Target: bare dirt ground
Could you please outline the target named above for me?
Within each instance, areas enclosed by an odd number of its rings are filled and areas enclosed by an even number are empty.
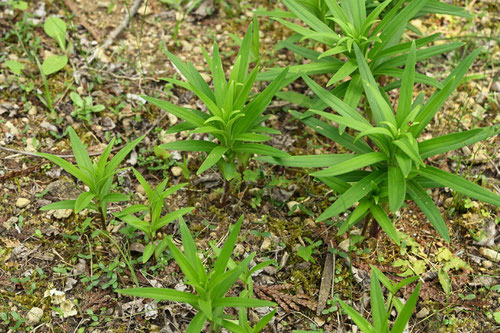
[[[189,181],[189,185],[168,200],[169,208],[197,207],[187,220],[201,250],[210,257],[209,242],[224,241],[228,228],[244,213],[245,219],[234,258],[256,251],[255,263],[274,258],[279,265],[266,268],[255,277],[255,296],[278,302],[278,313],[266,330],[271,333],[298,330],[356,332],[355,326],[335,303],[336,299],[348,300],[364,315],[369,317],[369,265],[376,266],[395,282],[415,273],[422,276],[423,285],[417,307],[408,327],[409,332],[493,332],[500,329],[500,298],[498,225],[500,218],[496,207],[457,196],[446,188],[431,193],[446,220],[451,237],[449,245],[441,239],[418,208],[411,204],[393,219],[397,229],[406,235],[405,246],[400,249],[385,234],[356,243],[348,235],[338,236],[333,226],[313,221],[329,203],[328,189],[299,169],[279,167],[253,162],[246,176],[246,188],[235,186],[228,206],[218,208],[223,182],[217,172],[195,176],[202,159],[197,153],[173,153],[167,156],[154,151],[156,145],[182,138],[163,132],[180,120],[144,102],[139,95],[158,96],[176,104],[200,107],[193,94],[162,81],[161,77],[179,77],[162,51],[164,47],[208,74],[201,47],[209,49],[215,40],[219,45],[226,65],[232,64],[238,43],[257,8],[272,9],[276,1],[227,1],[205,1],[186,16],[184,3],[177,9],[159,0],[144,1],[128,27],[104,51],[94,51],[126,17],[131,1],[106,0],[30,1],[27,11],[4,9],[0,14],[0,64],[9,59],[25,63],[24,76],[19,79],[2,65],[0,69],[0,149],[0,165],[0,331],[67,332],[183,332],[195,312],[183,304],[130,298],[116,293],[112,289],[133,286],[132,279],[116,245],[130,252],[141,286],[179,287],[184,277],[168,252],[158,260],[143,265],[137,259],[144,249],[142,235],[116,219],[108,228],[114,243],[81,226],[87,217],[95,218],[92,212],[55,211],[43,212],[38,208],[51,202],[79,196],[81,183],[61,169],[30,153],[72,154],[65,128],[73,126],[91,152],[100,152],[112,136],[118,136],[118,145],[146,133],[146,138],[124,164],[137,168],[151,184],[168,177],[170,185]],[[471,19],[436,15],[423,17],[412,22],[425,34],[441,32],[443,40],[465,41],[465,47],[418,64],[417,71],[441,80],[472,50],[481,46],[482,52],[468,73],[468,81],[459,87],[436,117],[425,137],[499,123],[500,82],[497,69],[500,64],[498,3],[491,1],[457,2],[476,15]],[[44,89],[35,64],[30,64],[14,30],[42,58],[57,52],[57,45],[43,32],[43,20],[57,14],[68,23],[68,40],[74,44],[67,67],[47,78],[57,115],[52,121],[37,95]],[[500,193],[498,136],[430,161],[445,170],[453,171]],[[274,139],[272,145],[294,154],[331,152],[339,148],[287,114],[286,110],[295,107],[276,99],[270,106],[270,124],[284,134]],[[291,52],[272,50],[277,42],[291,35],[287,29],[263,16],[260,20],[262,57],[265,67],[285,66],[299,62]],[[86,122],[71,115],[74,107],[69,95],[73,90],[107,107]],[[145,193],[129,169],[117,174],[118,189],[140,203]],[[314,263],[303,260],[296,251],[309,242],[323,241],[313,252]],[[446,293],[436,271],[448,264],[451,293]],[[286,89],[304,92],[308,87],[299,80]],[[320,290],[322,276],[333,281],[331,290]],[[179,234],[173,222],[161,231],[165,234]],[[327,292],[328,304],[318,304],[319,294]],[[426,86],[417,87],[428,96],[434,91]],[[413,290],[407,287],[400,296],[406,299]],[[252,320],[266,314],[252,311]],[[111,209],[111,213],[123,208],[116,204]],[[317,77],[325,84],[327,77]]]

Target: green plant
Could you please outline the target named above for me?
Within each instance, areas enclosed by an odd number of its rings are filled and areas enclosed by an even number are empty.
[[[93,100],[91,96],[88,96],[83,99],[75,92],[71,92],[70,97],[73,102],[74,106],[74,111],[70,115],[76,118],[87,122],[87,124],[91,122],[92,113],[97,113],[103,111],[105,108],[105,106],[101,104],[93,105]]]
[[[141,204],[133,205],[114,215],[124,221],[128,224],[142,231],[146,234],[146,238],[147,244],[144,250],[142,258],[143,263],[147,262],[154,253],[157,259],[167,246],[166,238],[155,244],[156,233],[159,229],[171,222],[188,213],[194,209],[193,207],[182,208],[176,211],[170,212],[162,216],[162,211],[165,205],[164,202],[166,198],[184,187],[186,183],[176,185],[170,188],[165,190],[168,179],[166,179],[153,189],[149,185],[141,174],[137,170],[133,169],[133,171],[145,191],[148,198],[147,205]],[[141,218],[131,215],[135,213],[142,213]],[[149,216],[149,220],[146,220],[146,216]]]
[[[246,326],[241,326],[224,313],[224,308],[228,307],[243,308],[273,306],[272,302],[251,298],[247,294],[236,297],[225,297],[225,295],[243,273],[248,270],[248,266],[256,253],[251,254],[233,268],[229,268],[230,256],[234,249],[243,219],[242,216],[233,227],[213,266],[212,270],[208,271],[199,257],[197,248],[190,232],[182,216],[179,221],[184,254],[173,244],[171,236],[166,239],[173,256],[186,277],[186,283],[192,286],[197,294],[165,288],[149,288],[117,289],[117,293],[133,296],[181,302],[189,304],[198,311],[187,328],[186,332],[201,332],[207,320],[211,323],[211,331],[218,332],[221,326],[233,332],[259,332],[267,323],[271,319],[269,315],[261,319],[254,329],[247,329]]]
[[[413,88],[415,80],[416,44],[412,42],[403,76],[397,111],[393,111],[387,95],[379,89],[367,63],[363,53],[357,45],[353,45],[359,69],[361,81],[369,103],[376,126],[356,112],[354,108],[333,95],[308,77],[303,77],[307,84],[323,101],[338,113],[338,115],[311,109],[305,115],[295,111],[291,113],[322,134],[356,153],[309,156],[300,156],[279,160],[274,159],[274,163],[290,166],[315,167],[330,167],[312,174],[337,192],[339,196],[332,205],[321,214],[317,220],[322,221],[340,214],[356,203],[359,203],[348,218],[339,228],[339,234],[344,233],[361,219],[365,217],[365,228],[374,217],[372,234],[377,232],[378,224],[389,236],[392,240],[399,244],[399,238],[387,212],[397,212],[407,199],[412,199],[427,217],[433,226],[446,241],[450,240],[446,225],[438,209],[425,189],[431,187],[448,187],[467,196],[489,203],[500,206],[500,197],[472,182],[424,163],[423,159],[471,144],[499,133],[500,125],[449,134],[418,142],[417,139],[447,98],[460,83],[460,81],[480,50],[473,51],[443,82],[443,88],[438,90],[424,103],[422,93],[412,102]],[[332,126],[310,116],[312,112],[339,124],[339,128]],[[355,137],[343,131],[347,127],[360,133]],[[262,157],[261,159],[272,163],[273,159]],[[370,166],[370,171],[360,170]]]
[[[196,151],[206,152],[207,155],[197,172],[199,174],[216,165],[226,180],[223,203],[228,197],[230,180],[235,176],[238,168],[240,173],[244,172],[251,156],[255,154],[279,157],[288,157],[288,153],[260,143],[270,140],[271,137],[262,133],[280,134],[277,130],[260,125],[268,118],[261,116],[276,92],[280,88],[286,72],[286,68],[263,92],[254,95],[250,93],[259,69],[258,63],[248,75],[250,56],[259,47],[258,28],[255,21],[247,29],[228,82],[226,80],[218,47],[214,42],[212,58],[204,51],[205,58],[212,73],[214,91],[209,86],[191,63],[184,64],[179,58],[167,51],[165,52],[176,68],[186,80],[186,82],[170,79],[166,80],[195,93],[208,109],[208,114],[197,110],[180,107],[165,101],[150,97],[144,96],[147,101],[186,121],[168,130],[169,134],[187,130],[189,134],[200,133],[209,133],[213,141],[195,140],[188,140],[162,144],[162,148],[173,150]]]
[[[300,246],[297,251],[297,254],[303,259],[308,262],[312,262],[315,263],[315,261],[313,257],[312,258],[313,253],[315,253],[317,248],[322,244],[321,240],[314,242],[310,239],[306,237],[305,236],[305,240],[310,244],[306,246]]]
[[[392,282],[377,268],[372,266],[371,276],[370,291],[371,308],[373,325],[368,322],[363,316],[346,303],[340,300],[338,302],[356,324],[363,332],[378,333],[388,332],[395,333],[402,333],[405,329],[408,322],[416,305],[421,285],[420,281],[417,286],[404,305],[403,305],[399,299],[394,296],[401,288],[417,280],[418,277],[407,278],[396,284]],[[389,332],[389,318],[394,306],[399,314]],[[389,295],[387,299],[387,303],[384,302],[384,298],[380,282],[388,289]]]
[[[38,155],[47,159],[59,166],[88,186],[89,191],[82,192],[76,200],[64,200],[47,205],[41,208],[41,210],[72,209],[77,213],[87,208],[98,212],[101,217],[102,229],[106,231],[107,211],[108,203],[130,200],[128,196],[120,193],[115,193],[111,192],[114,176],[118,171],[118,167],[121,162],[128,154],[144,137],[144,135],[127,144],[108,162],[111,151],[114,144],[115,138],[113,138],[101,155],[98,161],[93,163],[90,158],[86,149],[73,128],[69,127],[68,130],[72,148],[77,165],[73,165],[60,157],[51,154],[43,153],[38,153]]]
[[[332,93],[354,108],[358,106],[363,91],[359,66],[354,48],[356,44],[367,61],[376,80],[382,75],[399,79],[385,86],[385,91],[400,87],[403,70],[398,67],[404,65],[412,42],[399,43],[410,20],[426,9],[432,11],[439,9],[441,13],[466,15],[466,11],[435,1],[424,0],[412,1],[404,8],[405,0],[385,0],[367,14],[365,0],[342,0],[339,5],[337,0],[305,1],[291,0],[282,0],[291,12],[274,11],[268,14],[297,34],[279,44],[300,56],[310,60],[310,63],[291,66],[288,75],[291,81],[303,75],[324,74],[333,74],[327,85],[336,85]],[[457,42],[423,48],[417,52],[417,60],[422,60],[460,47],[464,44]],[[321,53],[295,43],[308,39],[325,45],[326,50]],[[416,72],[414,80],[439,88],[443,86],[435,79]],[[437,39],[440,33],[416,39],[415,44],[419,49]],[[275,68],[259,75],[258,79],[271,80],[282,70]],[[277,94],[281,98],[292,101],[297,97],[295,92]],[[304,27],[284,19],[287,18],[300,18],[309,28]],[[314,106],[315,109],[322,109],[328,106],[319,100]],[[393,7],[383,17],[379,18],[384,9],[392,3]]]

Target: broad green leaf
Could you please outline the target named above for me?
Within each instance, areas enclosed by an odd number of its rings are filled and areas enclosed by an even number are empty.
[[[263,330],[265,326],[269,323],[276,313],[277,310],[275,309],[259,320],[259,322],[255,325],[253,330],[252,333],[258,333],[262,330]]]
[[[417,286],[411,295],[406,302],[403,308],[399,314],[391,330],[391,333],[403,333],[409,320],[411,317],[414,309],[418,300],[418,297],[421,286],[419,282]]]
[[[372,271],[371,272],[371,278],[375,277],[374,276],[387,288],[390,293],[394,294],[396,291],[394,285],[379,269],[372,265],[370,265]]]
[[[471,18],[473,16],[468,12],[464,8],[448,4],[442,1],[438,0],[428,0],[426,4],[421,11],[425,13],[433,13],[450,15],[463,17],[467,18]]]
[[[398,211],[401,206],[403,205],[406,194],[406,181],[404,175],[399,167],[389,166],[388,169],[388,188],[390,212],[394,212]]]
[[[204,326],[207,319],[205,315],[201,312],[198,312],[193,318],[190,323],[186,330],[186,333],[200,333],[202,330]]]
[[[337,115],[325,112],[312,109],[311,109],[307,111],[309,111],[324,117],[325,118],[338,124],[347,127],[349,127],[361,132],[370,130],[373,128],[369,123],[352,119],[348,117],[342,116]]]
[[[355,154],[322,154],[320,155],[310,155],[292,156],[285,158],[278,158],[267,156],[262,156],[256,157],[256,160],[263,161],[268,163],[291,167],[313,168],[316,167],[327,167],[336,164],[344,162],[356,156]]]
[[[344,193],[327,209],[317,218],[318,222],[322,221],[337,215],[343,212],[349,208],[357,202],[372,190],[372,182],[376,184],[380,183],[383,179],[386,174],[382,171],[374,171],[355,184]]]
[[[107,193],[102,199],[102,201],[107,203],[116,202],[121,202],[130,200],[130,198],[129,196],[122,193]]]
[[[406,178],[407,178],[410,173],[412,169],[412,160],[409,156],[399,149],[396,149],[395,156],[398,163],[398,165],[405,179]]]
[[[208,114],[203,118],[186,108],[180,107],[166,101],[154,98],[147,96],[140,96],[144,99],[150,103],[186,121],[187,123],[198,126],[202,126],[208,117]]]
[[[441,215],[441,213],[423,187],[414,180],[410,180],[408,183],[408,192],[411,198],[417,205],[427,217],[433,226],[443,239],[449,243],[450,242],[450,238],[446,224]]]
[[[415,77],[416,51],[416,47],[415,42],[412,42],[410,50],[404,70],[397,111],[396,116],[398,126],[400,126],[410,112],[412,104],[413,96],[413,89]]]
[[[213,149],[219,145],[215,143],[203,140],[186,140],[182,141],[171,142],[160,145],[163,148],[169,150],[192,151],[200,151],[209,152],[213,150]]]
[[[150,243],[145,246],[142,256],[142,262],[143,264],[147,262],[153,254],[155,249],[155,245],[152,243]]]
[[[196,285],[200,283],[200,273],[203,274],[202,272],[197,270],[191,263],[174,244],[170,238],[170,237],[165,238],[174,258],[182,271],[184,273],[190,284]],[[198,266],[196,260],[193,264]],[[186,252],[186,247],[185,250]],[[195,254],[196,256],[196,251]]]
[[[440,33],[436,33],[425,37],[408,42],[400,43],[396,45],[386,49],[378,53],[374,59],[375,60],[381,58],[387,57],[398,54],[406,53],[410,48],[413,42],[415,43],[417,49],[433,41],[441,35]]]
[[[46,34],[56,40],[62,50],[66,50],[66,41],[65,37],[67,28],[66,23],[61,19],[55,16],[51,16],[45,21],[44,26],[44,30]]]
[[[142,231],[148,235],[151,235],[150,224],[147,222],[140,219],[133,215],[125,215],[123,216],[119,216],[120,219],[135,228]]]
[[[386,160],[387,158],[384,154],[377,152],[373,152],[354,157],[346,161],[330,167],[326,169],[312,173],[311,175],[317,177],[327,177],[334,176],[346,173],[355,170],[360,169],[373,164]]]
[[[358,327],[365,333],[378,333],[370,323],[362,316],[355,310],[352,307],[340,300],[338,301],[341,306],[347,313]]]
[[[220,146],[216,146],[207,156],[202,164],[199,168],[197,172],[198,175],[205,171],[217,163],[223,156],[228,150],[228,148],[226,147]]]
[[[97,163],[97,165],[95,169],[96,178],[98,179],[104,176],[105,172],[105,167],[107,163],[110,154],[115,141],[116,137],[113,137],[107,146],[101,154]]]
[[[68,62],[68,57],[65,55],[53,55],[48,57],[44,60],[44,61],[42,65],[42,71],[44,75],[49,75],[59,71],[60,70],[65,67]]]
[[[113,290],[118,293],[131,296],[147,298],[151,298],[157,300],[165,300],[186,303],[195,306],[198,301],[198,296],[185,292],[172,289],[163,288],[147,287],[142,288],[120,289]]]
[[[207,274],[204,268],[200,258],[192,235],[183,217],[179,217],[179,224],[181,233],[183,248],[184,252],[186,256],[182,258],[187,258],[188,262],[190,266],[196,269],[196,275],[199,279],[192,282],[199,282],[205,280]]]
[[[500,206],[500,196],[493,193],[476,184],[466,180],[463,178],[439,169],[431,166],[428,166],[420,170],[420,174],[427,178],[435,181],[443,185],[472,198],[498,206]]]
[[[12,60],[8,60],[4,63],[14,74],[18,75],[22,75],[22,70],[24,69],[24,65],[22,63]]]
[[[398,140],[393,141],[393,144],[400,148],[402,152],[412,159],[417,166],[417,169],[420,165],[421,166],[425,168],[425,165],[420,157],[419,153],[407,138],[408,137],[403,137]]]
[[[268,156],[283,158],[287,158],[291,155],[283,151],[273,147],[262,144],[252,143],[246,143],[242,144],[235,144],[231,150],[235,152],[240,152],[249,153]]]
[[[387,326],[385,306],[384,299],[381,287],[376,275],[372,271],[370,285],[370,296],[373,325],[377,332],[384,332],[387,330]]]
[[[356,136],[355,141],[356,141],[365,136],[369,136],[375,134],[379,134],[384,135],[391,139],[393,138],[393,134],[387,129],[382,127],[373,127],[362,131]]]
[[[95,194],[88,192],[85,192],[81,193],[75,202],[74,206],[75,214],[77,214],[84,209],[87,208],[88,205],[95,196]]]
[[[384,231],[393,241],[399,245],[400,243],[399,237],[395,228],[391,221],[384,210],[378,205],[373,205],[370,207],[370,211],[373,216],[377,222]]]
[[[68,209],[74,209],[76,200],[63,200],[57,202],[46,205],[40,208],[40,210],[45,211],[49,210]]]

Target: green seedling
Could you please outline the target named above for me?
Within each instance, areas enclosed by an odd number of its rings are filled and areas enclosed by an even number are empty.
[[[101,217],[102,229],[106,231],[107,219],[107,209],[109,203],[125,201],[129,200],[129,196],[119,193],[111,192],[111,188],[113,184],[114,175],[119,171],[118,167],[121,162],[130,152],[144,137],[144,135],[127,144],[108,162],[111,151],[114,144],[115,138],[113,138],[101,155],[98,161],[93,163],[90,158],[86,149],[73,128],[69,127],[68,131],[74,156],[77,164],[73,165],[60,157],[51,154],[43,153],[37,154],[56,164],[88,186],[89,190],[84,192],[75,200],[64,200],[47,205],[41,208],[41,210],[72,209],[77,213],[85,209],[90,209],[99,213]]]
[[[310,239],[306,237],[305,240],[310,244],[305,246],[300,246],[297,251],[297,254],[303,259],[308,262],[316,263],[312,256],[316,251],[316,249],[322,244],[321,240],[314,242]]]
[[[438,187],[448,187],[467,196],[495,205],[500,206],[500,197],[476,184],[454,174],[449,173],[424,163],[424,159],[483,140],[500,132],[500,125],[454,133],[422,141],[417,141],[423,130],[456,87],[479,52],[479,50],[472,52],[443,82],[443,88],[437,90],[425,104],[422,93],[412,102],[412,96],[415,79],[416,45],[412,42],[403,76],[398,108],[394,111],[388,102],[389,98],[377,85],[363,53],[357,45],[353,45],[363,85],[376,125],[374,126],[353,108],[307,77],[303,77],[311,89],[338,114],[334,114],[311,109],[305,114],[292,111],[293,115],[322,134],[351,150],[355,154],[342,154],[307,156],[297,156],[287,159],[275,160],[276,163],[288,166],[317,167],[330,167],[312,174],[339,194],[337,200],[319,216],[318,221],[322,221],[338,215],[356,203],[359,203],[347,220],[340,226],[339,234],[343,233],[360,220],[365,217],[365,228],[372,219],[375,233],[379,225],[393,241],[399,244],[399,237],[388,215],[389,211],[394,213],[402,207],[406,199],[412,199],[426,216],[444,240],[450,241],[446,224],[425,188]],[[317,114],[338,124],[338,128],[310,116],[310,114]],[[342,131],[346,126],[360,133],[355,137]],[[260,158],[269,162],[274,159]],[[370,166],[370,171],[363,170]]]
[[[141,204],[133,205],[114,215],[133,227],[144,232],[146,235],[147,244],[143,253],[142,259],[143,263],[147,262],[153,254],[158,258],[168,245],[166,238],[156,243],[156,234],[159,229],[173,221],[192,211],[195,207],[182,208],[176,211],[170,212],[162,216],[162,211],[165,205],[164,202],[166,198],[184,187],[186,183],[176,185],[170,188],[165,189],[168,179],[166,179],[153,189],[149,185],[141,174],[137,170],[133,169],[133,171],[145,191],[148,198],[147,205]],[[139,218],[132,214],[139,213],[143,214]],[[150,220],[145,220],[148,215]]]
[[[233,268],[229,266],[231,256],[243,221],[243,217],[234,225],[211,270],[207,270],[199,256],[194,240],[182,216],[179,221],[184,254],[173,244],[171,236],[167,238],[167,242],[174,258],[185,275],[186,279],[185,283],[190,285],[195,289],[195,294],[178,290],[162,288],[148,288],[118,289],[117,292],[126,295],[187,303],[196,309],[197,313],[191,321],[186,332],[201,332],[207,321],[211,324],[210,331],[219,333],[221,326],[232,332],[259,332],[272,317],[265,316],[254,328],[249,330],[239,325],[237,321],[224,313],[224,308],[230,307],[237,308],[264,307],[276,305],[271,302],[252,298],[247,294],[236,297],[224,297],[227,293],[245,271],[248,271],[248,267],[256,253],[251,254]]]
[[[185,82],[173,79],[166,80],[195,93],[198,97],[207,107],[208,113],[196,110],[177,106],[168,102],[150,97],[144,96],[147,101],[186,121],[168,130],[167,133],[186,131],[190,134],[201,133],[211,134],[212,141],[196,140],[188,140],[164,144],[160,147],[171,150],[196,151],[207,152],[206,158],[197,171],[198,175],[216,165],[226,180],[224,203],[229,192],[229,182],[235,175],[237,170],[241,173],[245,170],[252,155],[261,155],[279,157],[288,157],[287,153],[262,143],[271,139],[268,134],[280,134],[277,130],[261,125],[266,119],[262,114],[275,94],[280,88],[286,73],[286,69],[263,91],[254,95],[250,93],[259,69],[258,63],[248,74],[251,53],[253,48],[258,49],[258,28],[255,21],[247,30],[228,81],[226,80],[221,58],[217,44],[214,44],[212,58],[204,51],[205,58],[212,73],[213,91],[189,61],[186,65],[177,57],[169,52],[165,51],[170,60],[186,80]]]
[[[341,306],[347,313],[358,327],[365,333],[403,333],[416,305],[421,285],[420,281],[404,305],[399,299],[394,296],[401,288],[412,283],[418,279],[418,277],[407,278],[396,284],[391,281],[377,268],[372,266],[370,289],[370,298],[373,324],[369,323],[363,316],[346,303],[338,299],[338,301]],[[399,313],[393,325],[391,330],[389,330],[389,318],[394,306]],[[389,293],[386,304],[384,298],[380,282],[388,289]]]
[[[70,115],[76,118],[87,122],[87,124],[91,122],[92,113],[97,113],[103,111],[105,108],[105,106],[101,104],[93,105],[93,100],[91,96],[88,96],[83,99],[80,96],[80,95],[74,92],[70,92],[70,97],[73,102],[74,106],[74,111]]]
[[[366,11],[365,0],[342,0],[339,5],[338,0],[307,1],[283,0],[290,12],[273,12],[267,13],[297,34],[279,44],[300,56],[311,61],[306,64],[291,66],[287,76],[293,81],[302,75],[333,74],[326,86],[335,85],[332,93],[354,108],[358,106],[363,91],[358,61],[355,52],[354,45],[358,46],[364,56],[368,59],[369,67],[377,80],[382,76],[393,77],[397,79],[384,87],[385,91],[400,87],[403,70],[399,68],[404,65],[412,42],[400,42],[411,19],[428,11],[455,15],[459,14],[466,15],[465,10],[431,0],[411,1],[404,7],[405,0],[385,0],[370,12]],[[440,33],[416,39],[417,53],[417,60],[421,60],[453,50],[464,44],[456,42],[422,48],[438,38]],[[418,82],[441,88],[439,81],[416,72],[414,79]],[[326,50],[321,53],[300,45],[304,39],[324,44]],[[270,80],[277,76],[281,69],[275,68],[260,75],[257,79]],[[296,92],[279,93],[278,97],[291,101],[296,100]],[[328,106],[320,100],[315,100],[314,109],[322,110]],[[299,18],[308,26],[306,27],[293,23],[285,18]],[[380,15],[388,6],[392,7],[381,19]]]

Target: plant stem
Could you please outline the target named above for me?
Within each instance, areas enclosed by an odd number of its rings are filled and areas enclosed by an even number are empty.
[[[220,205],[221,208],[225,206],[226,206],[229,197],[230,191],[230,180],[225,179],[224,187],[224,191],[222,199]]]

